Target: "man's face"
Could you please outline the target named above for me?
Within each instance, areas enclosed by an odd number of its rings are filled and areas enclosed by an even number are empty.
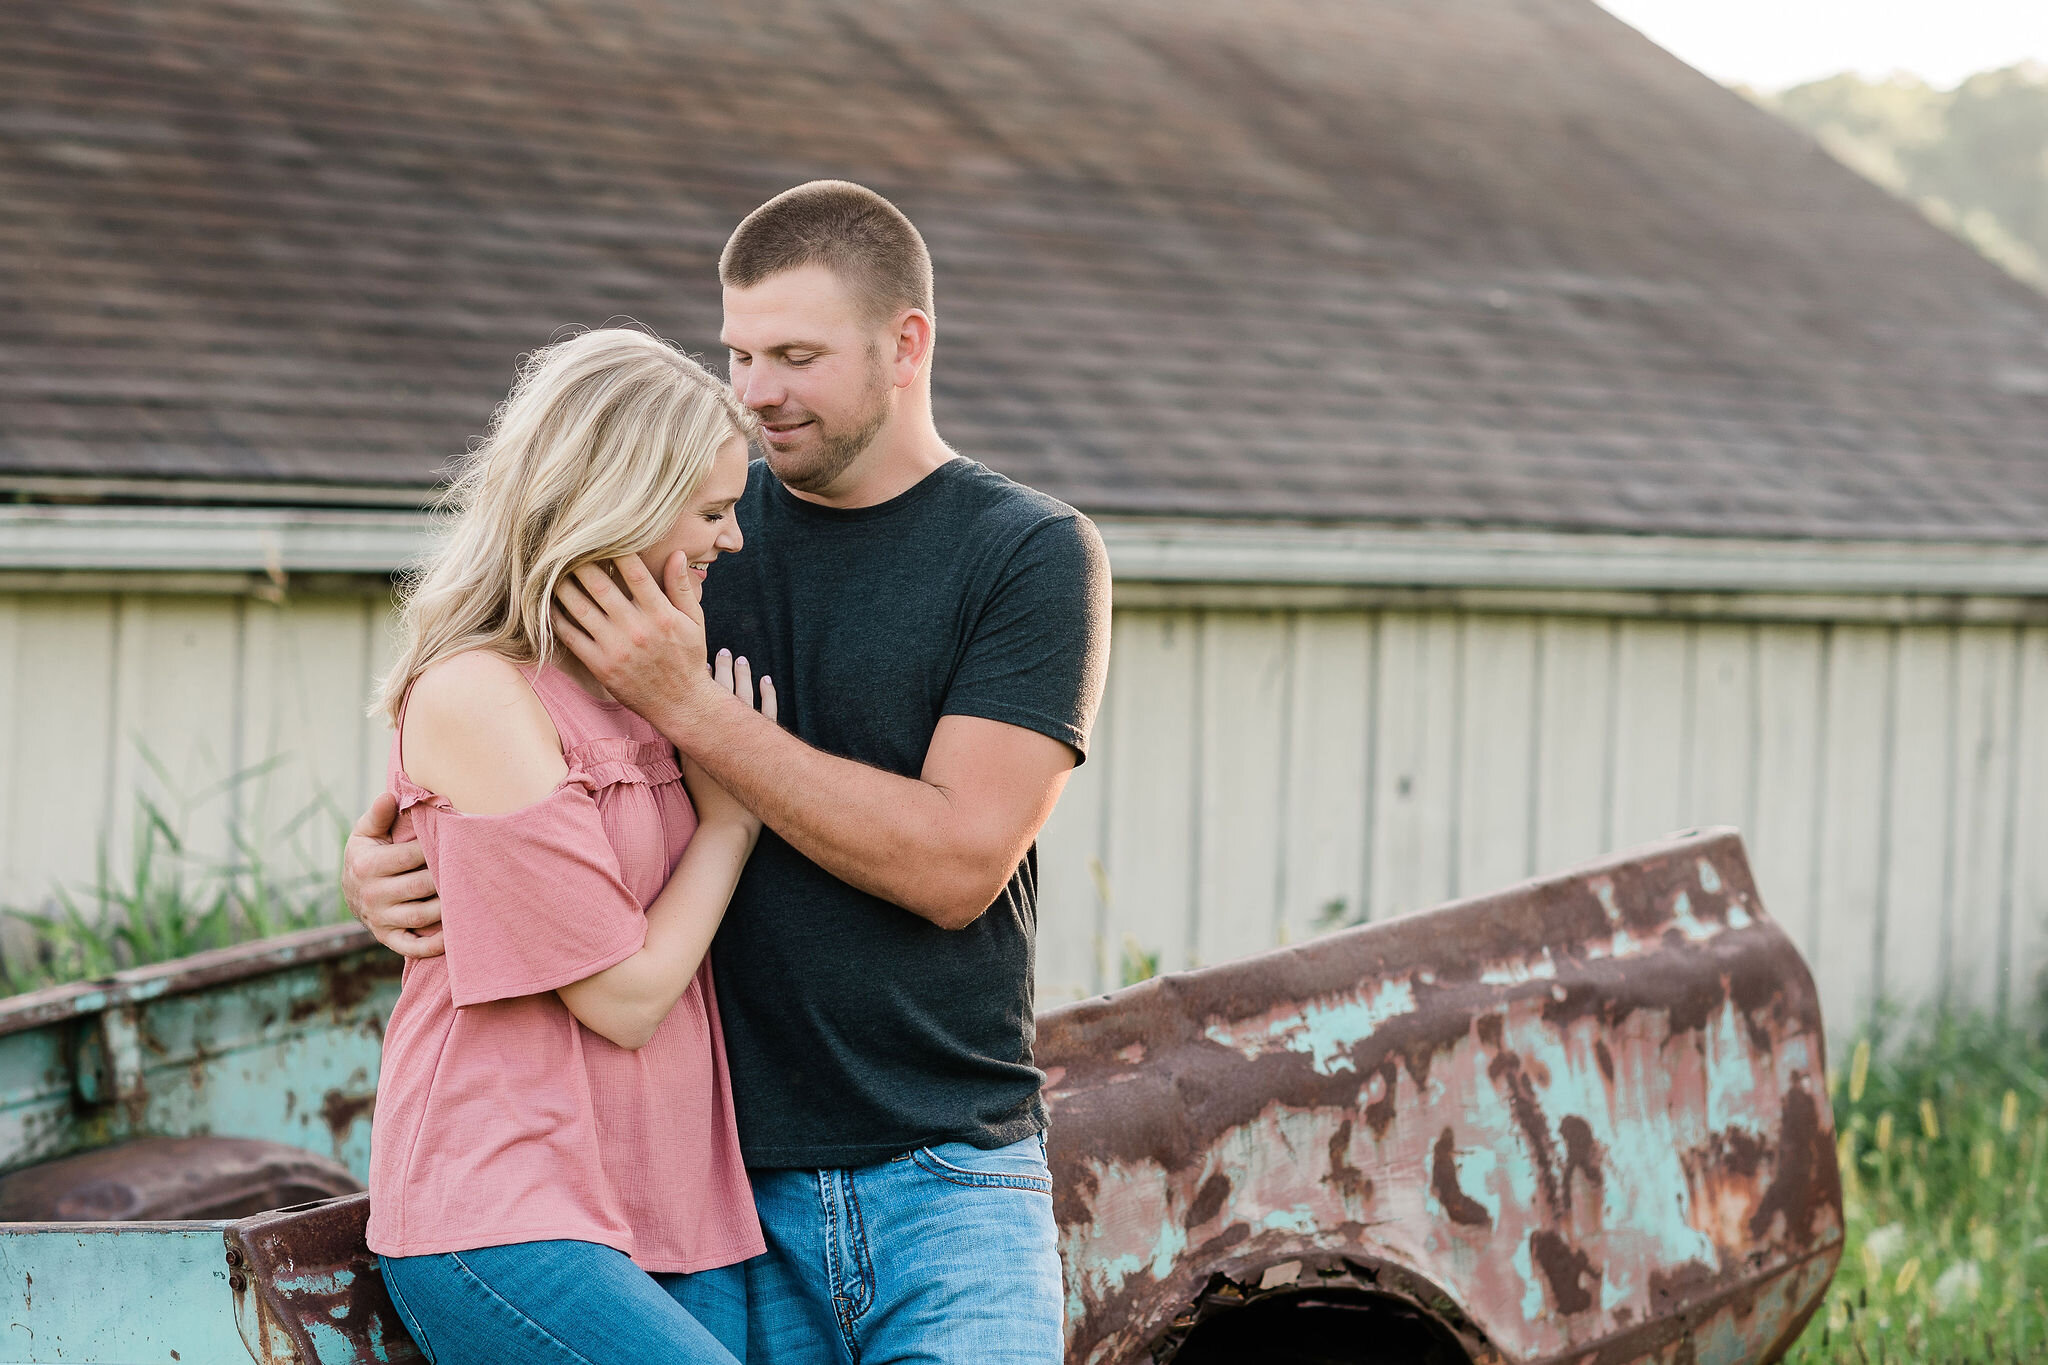
[[[786,271],[746,288],[725,288],[723,342],[729,350],[731,384],[737,396],[761,418],[766,457],[775,476],[795,491],[815,493],[828,492],[876,436],[891,415],[893,389],[887,360],[892,339],[888,327],[865,315],[837,277],[825,267],[814,265]]]

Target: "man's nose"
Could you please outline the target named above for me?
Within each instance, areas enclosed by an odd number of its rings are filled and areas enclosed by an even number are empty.
[[[747,367],[739,392],[740,399],[749,409],[759,412],[780,406],[786,399],[786,389],[773,374],[771,366],[756,364]]]

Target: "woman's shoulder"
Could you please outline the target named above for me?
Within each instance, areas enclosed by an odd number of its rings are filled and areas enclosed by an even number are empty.
[[[407,702],[406,719],[418,718],[440,728],[446,726],[464,730],[481,725],[493,729],[507,724],[530,728],[537,719],[545,733],[553,734],[545,709],[525,671],[511,660],[490,650],[472,649],[435,661],[412,683]]]
[[[457,809],[470,813],[503,813],[533,803],[558,785],[566,771],[561,742],[546,710],[524,672],[512,661],[487,650],[470,650],[435,662],[412,685],[402,726],[401,747],[406,775],[413,783],[447,798]]]

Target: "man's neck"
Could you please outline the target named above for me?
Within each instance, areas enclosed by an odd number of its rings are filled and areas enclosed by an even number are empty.
[[[898,436],[884,429],[831,488],[816,493],[790,489],[795,496],[817,505],[841,509],[854,509],[879,505],[901,495],[957,456],[940,436],[929,418]]]

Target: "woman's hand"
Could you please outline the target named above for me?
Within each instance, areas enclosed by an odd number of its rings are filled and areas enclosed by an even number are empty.
[[[701,824],[724,823],[744,829],[750,842],[758,837],[761,823],[753,813],[740,803],[695,762],[685,759],[684,780]],[[756,706],[756,688],[750,664],[744,657],[735,659],[729,650],[720,650],[713,667],[713,678],[722,690],[728,691],[752,709]],[[764,676],[759,681],[758,709],[763,716],[773,722],[778,716],[776,691],[772,679]]]

